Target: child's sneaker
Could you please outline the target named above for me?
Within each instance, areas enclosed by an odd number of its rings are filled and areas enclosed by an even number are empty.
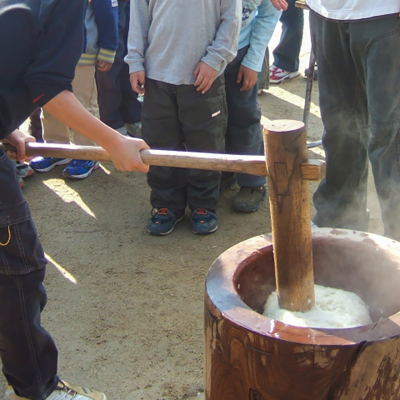
[[[34,174],[34,170],[27,164],[25,163],[21,163],[17,161],[14,161],[17,175],[19,178],[24,179],[29,177],[33,175]]]
[[[170,234],[173,230],[176,224],[183,219],[185,214],[185,210],[180,211],[167,208],[159,208],[157,209],[153,209],[151,218],[148,227],[148,232],[153,235],[162,236]]]
[[[46,400],[107,400],[104,394],[85,387],[77,387],[71,386],[65,382],[60,381],[56,388],[50,395]],[[5,395],[5,400],[28,400],[27,398],[16,395],[12,387],[8,386],[7,387]]]
[[[203,208],[198,208],[192,211],[191,219],[191,223],[192,231],[196,234],[207,234],[215,232],[218,228],[218,220],[216,214]]]
[[[273,64],[270,68],[270,83],[279,83],[286,79],[297,77],[299,75],[299,71],[292,72],[286,71],[277,67]]]
[[[83,179],[87,178],[91,174],[93,170],[99,168],[99,161],[81,160],[72,160],[68,165],[62,172],[62,176],[65,178],[78,179]]]
[[[66,164],[70,162],[70,159],[66,158],[41,157],[35,157],[35,158],[31,160],[30,165],[33,169],[34,170],[38,172],[47,172],[51,170],[57,166]]]
[[[130,136],[136,138],[141,138],[142,136],[141,132],[142,128],[142,123],[140,122],[136,122],[138,123],[125,123],[125,127],[127,131],[128,136]]]
[[[260,207],[262,202],[266,199],[266,189],[265,185],[260,187],[241,187],[238,193],[234,199],[232,204],[232,208],[236,211],[243,212],[253,212],[257,211]]]

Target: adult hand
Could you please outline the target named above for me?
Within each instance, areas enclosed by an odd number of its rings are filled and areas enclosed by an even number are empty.
[[[194,76],[196,80],[193,86],[197,87],[197,91],[201,91],[202,94],[204,94],[208,91],[215,80],[217,76],[218,72],[214,69],[205,63],[201,61],[196,67],[194,72]]]
[[[97,66],[98,70],[101,72],[106,72],[110,70],[113,64],[105,61],[99,60],[98,59]]]
[[[26,162],[24,161],[29,161],[33,157],[26,157],[25,144],[27,142],[34,142],[37,140],[33,137],[19,130],[15,130],[3,141],[8,143],[16,147],[17,151],[13,152],[9,151],[8,154],[11,159],[17,160],[21,163]]]
[[[145,92],[145,72],[146,71],[143,70],[132,73],[130,73],[130,81],[133,91],[139,94],[144,94]]]
[[[242,65],[241,65],[239,69],[238,75],[237,78],[237,83],[243,82],[243,84],[240,90],[242,92],[247,91],[253,88],[255,84],[257,84],[258,73],[255,71],[249,68]]]
[[[121,171],[133,171],[133,170],[142,172],[147,173],[149,169],[149,166],[143,162],[140,155],[140,151],[145,149],[149,149],[149,146],[142,139],[126,137],[121,135],[119,137],[121,140],[113,144],[110,148],[106,148],[116,168]]]
[[[272,5],[279,11],[284,10],[282,11],[286,11],[288,7],[288,2],[287,4],[286,0],[271,0]]]

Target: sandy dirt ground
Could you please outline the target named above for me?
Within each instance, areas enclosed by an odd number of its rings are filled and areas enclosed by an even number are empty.
[[[196,236],[191,232],[189,212],[172,234],[166,237],[154,237],[147,234],[146,225],[150,215],[149,192],[145,176],[138,173],[119,173],[109,164],[105,164],[88,179],[80,182],[62,180],[60,167],[46,174],[38,174],[26,181],[24,192],[29,203],[43,244],[50,261],[46,279],[49,302],[43,314],[43,324],[52,334],[60,351],[59,374],[70,383],[82,384],[106,392],[109,400],[182,400],[200,396],[203,389],[203,302],[205,277],[212,262],[224,251],[241,241],[271,231],[268,200],[257,213],[243,214],[232,212],[230,205],[237,188],[229,189],[222,195],[218,210],[220,228],[215,234],[205,237]],[[306,79],[302,76],[272,87],[269,91],[259,96],[264,120],[283,119],[302,119]],[[316,91],[314,91],[309,130],[309,140],[320,139],[322,131]],[[380,212],[372,184],[369,191],[369,207],[371,211],[370,231],[382,234]],[[306,28],[301,56],[301,72],[308,64],[310,46],[308,30]],[[324,152],[319,148],[310,151],[310,158],[323,158]],[[279,38],[279,26],[269,49],[273,49]],[[317,184],[310,184],[310,194],[315,190]],[[1,378],[0,389],[5,388],[5,380]]]

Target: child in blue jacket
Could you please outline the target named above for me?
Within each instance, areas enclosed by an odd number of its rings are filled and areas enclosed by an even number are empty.
[[[227,67],[225,71],[225,85],[228,109],[228,125],[226,133],[226,154],[262,155],[264,150],[261,121],[261,109],[257,100],[257,94],[258,90],[257,83],[258,74],[262,69],[266,49],[281,14],[280,9],[286,9],[287,5],[284,0],[243,0],[242,27],[239,38],[239,48],[237,56]],[[221,190],[234,183],[236,179],[240,189],[233,201],[233,209],[237,211],[252,212],[257,210],[266,196],[265,177],[239,173],[234,176],[224,173],[221,183]]]
[[[74,94],[86,109],[98,118],[97,89],[95,79],[95,66],[101,71],[107,71],[112,67],[118,44],[118,0],[91,0],[86,8],[84,31],[85,35],[83,52],[75,70],[75,77],[72,83]],[[48,172],[58,165],[68,164],[61,173],[66,178],[83,179],[89,176],[93,170],[98,168],[99,162],[90,160],[75,160],[46,157],[36,157],[30,164],[33,169],[39,172]],[[45,111],[43,115],[44,141],[52,143],[70,143],[70,129]],[[97,145],[94,141],[74,131],[74,144],[92,146]]]

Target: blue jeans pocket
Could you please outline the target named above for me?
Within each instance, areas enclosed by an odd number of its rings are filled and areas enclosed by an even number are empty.
[[[9,158],[4,154],[0,154],[0,273],[8,275],[17,275],[26,274],[44,267],[47,262],[34,225],[30,212],[29,207],[21,192],[15,170]]]
[[[17,275],[26,274],[38,269],[43,268],[47,262],[33,222],[30,213],[27,203],[26,202],[21,205],[4,210],[0,210],[0,273],[8,275]]]

